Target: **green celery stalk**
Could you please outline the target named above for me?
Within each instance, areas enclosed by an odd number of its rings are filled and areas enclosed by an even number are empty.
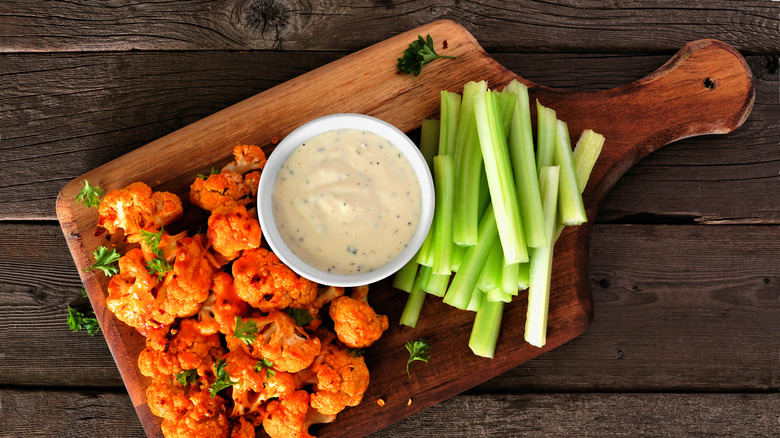
[[[474,97],[475,112],[478,131],[491,200],[494,208],[498,231],[507,263],[528,262],[528,254],[523,234],[518,201],[505,138],[501,129],[495,94],[490,91]]]
[[[581,135],[573,151],[573,158],[576,177],[580,193],[584,191],[591,172],[596,161],[601,152],[605,140],[604,136],[591,130],[585,130]]]
[[[440,120],[436,119],[424,119],[422,122],[421,131],[420,150],[426,161],[430,170],[433,171],[433,158],[438,150],[439,140]]]
[[[414,257],[395,273],[393,280],[393,287],[411,293],[418,269],[418,265]]]
[[[460,94],[442,90],[440,94],[440,117],[439,144],[438,155],[453,155],[455,144],[455,140],[461,104],[461,98]]]
[[[430,268],[425,267],[421,267],[418,271],[411,291],[409,295],[405,306],[399,321],[401,324],[411,327],[415,327],[424,304],[426,294],[422,288],[422,284],[426,276],[430,274]]]
[[[471,246],[476,244],[480,213],[478,208],[480,188],[479,183],[482,167],[482,153],[480,149],[473,103],[474,96],[483,93],[487,90],[487,84],[484,80],[480,82],[469,82],[464,87],[460,117],[458,124],[455,147],[456,161],[456,200],[453,221],[453,241],[457,244],[463,246]]]
[[[501,279],[503,264],[503,256],[499,239],[495,239],[488,254],[478,280],[477,287],[484,292],[488,292],[494,289],[500,289],[501,285]]]
[[[469,301],[468,305],[465,310],[469,311],[476,312],[480,309],[485,301],[486,293],[477,287],[473,292]]]
[[[513,264],[506,264],[502,266],[501,285],[501,289],[503,293],[515,296],[519,293],[519,283],[520,279],[519,275],[520,271],[520,264],[515,263]]]
[[[523,290],[528,288],[530,280],[530,263],[523,263],[518,265],[518,290]]]
[[[431,272],[427,280],[423,285],[423,290],[430,294],[438,297],[442,297],[445,295],[449,282],[451,275],[447,274],[438,274]]]
[[[567,125],[564,121],[557,120],[557,133],[554,154],[554,159],[555,165],[560,166],[558,210],[559,216],[559,221],[566,225],[578,225],[586,222],[587,218],[573,163],[571,146],[570,144]]]
[[[540,171],[541,167],[554,165],[554,150],[557,132],[556,127],[557,116],[555,111],[549,108],[545,107],[537,100],[537,142],[536,165],[537,171]]]
[[[517,95],[514,93],[504,90],[505,91],[495,92],[497,103],[501,117],[500,118],[502,131],[505,139],[509,134],[513,116],[516,107]]]
[[[440,155],[434,157],[435,197],[435,211],[434,216],[435,226],[431,251],[433,255],[433,272],[437,274],[452,274],[452,253],[455,246],[452,239],[452,213],[454,205],[454,163],[451,155]]]
[[[433,254],[432,249],[433,237],[435,230],[435,211],[434,213],[434,223],[432,223],[428,233],[421,247],[418,251],[416,258],[417,263],[423,266],[432,267],[433,265]]]
[[[443,302],[460,309],[466,309],[471,298],[473,292],[477,287],[477,283],[485,260],[490,250],[493,241],[497,235],[497,230],[493,208],[489,205],[482,217],[478,231],[479,235],[479,239],[476,245],[467,247],[460,268],[453,278],[443,299]]]
[[[559,168],[555,166],[545,166],[540,171],[540,188],[542,192],[544,217],[546,230],[551,237],[550,242],[548,246],[533,249],[531,253],[529,289],[528,294],[528,305],[524,338],[530,344],[541,348],[546,342],[547,323],[553,252],[554,246],[552,239],[557,222],[556,213],[558,193]]]
[[[514,79],[506,88],[517,96],[509,133],[509,152],[519,200],[520,213],[523,220],[523,229],[528,247],[538,247],[546,245],[549,237],[545,235],[541,201],[538,182],[538,172],[536,167],[530,111],[528,88]]]
[[[452,268],[451,268],[453,272],[457,272],[460,266],[467,247],[458,245],[455,245],[453,249],[452,258]]]
[[[475,318],[469,342],[469,347],[475,355],[492,359],[494,356],[502,319],[505,303],[501,301],[495,302],[484,301],[481,307],[477,312]]]

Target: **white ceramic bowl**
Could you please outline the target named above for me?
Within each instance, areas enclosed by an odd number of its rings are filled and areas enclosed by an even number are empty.
[[[261,176],[258,192],[258,213],[263,235],[274,253],[288,266],[298,274],[315,282],[325,285],[349,287],[373,283],[389,276],[396,272],[414,256],[422,244],[431,225],[434,207],[434,190],[432,176],[424,158],[415,144],[401,131],[389,123],[373,117],[359,114],[344,113],[325,116],[313,120],[297,128],[282,140],[270,155]],[[421,213],[417,227],[410,242],[397,256],[384,266],[367,272],[347,275],[330,273],[314,268],[295,255],[282,238],[277,229],[272,207],[272,196],[278,173],[283,164],[294,150],[307,140],[319,134],[336,129],[358,129],[371,132],[391,142],[406,156],[417,176],[421,191]]]

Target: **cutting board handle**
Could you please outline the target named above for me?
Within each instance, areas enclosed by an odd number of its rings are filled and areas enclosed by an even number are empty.
[[[687,44],[661,68],[641,80],[613,89],[578,93],[535,85],[535,97],[547,106],[566,108],[563,112],[559,111],[559,118],[570,121],[570,132],[574,140],[583,129],[589,128],[606,135],[607,141],[591,177],[591,183],[584,194],[586,205],[597,208],[603,197],[624,172],[642,157],[666,144],[690,136],[731,132],[744,122],[751,110],[754,102],[754,86],[752,74],[743,57],[732,47],[720,41],[708,39],[694,41]],[[557,105],[562,100],[568,101],[566,105]]]

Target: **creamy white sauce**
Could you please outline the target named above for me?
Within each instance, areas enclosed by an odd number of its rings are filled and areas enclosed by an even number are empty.
[[[293,253],[304,261],[320,270],[337,274],[351,274],[368,272],[385,265],[400,253],[410,241],[417,227],[421,212],[421,189],[416,175],[410,163],[400,150],[387,140],[371,132],[352,129],[340,129],[326,132],[309,139],[294,150],[282,166],[275,182],[272,197],[273,215],[282,238]]]

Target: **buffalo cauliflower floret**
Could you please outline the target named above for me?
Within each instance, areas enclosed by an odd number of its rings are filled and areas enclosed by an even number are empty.
[[[157,285],[157,277],[148,273],[144,258],[141,250],[137,248],[129,251],[119,259],[120,273],[112,277],[107,287],[108,293],[106,304],[109,309],[119,320],[136,329],[141,333],[145,335],[155,328],[159,328],[164,325],[151,319],[153,314],[156,299],[152,291]]]
[[[156,232],[163,226],[178,220],[183,215],[183,209],[181,201],[175,194],[168,192],[153,192],[149,186],[141,182],[135,182],[122,189],[109,191],[100,203],[99,210],[98,226],[104,228],[114,235],[118,228],[122,228],[127,236],[138,234],[143,230]]]
[[[300,327],[295,322],[293,318],[281,311],[273,310],[268,315],[240,320],[233,335],[227,337],[228,348],[232,351],[241,349],[254,358],[272,361],[274,369],[281,371],[295,373],[308,367],[320,351],[320,341],[315,337],[311,337]]]
[[[161,310],[165,313],[179,317],[188,317],[196,314],[208,297],[215,268],[207,256],[207,252],[204,246],[204,239],[202,235],[197,235],[193,237],[186,237],[176,242],[176,253],[172,269],[166,274],[165,279],[157,291],[158,298],[161,302]]]
[[[225,369],[233,383],[232,388],[232,396],[234,403],[231,416],[241,416],[259,413],[269,399],[282,397],[286,396],[296,390],[294,378],[291,374],[274,369],[273,364],[266,361],[261,361],[248,355],[242,349],[228,353],[224,358],[226,362]]]
[[[272,438],[315,438],[307,432],[312,424],[329,423],[335,420],[335,415],[322,415],[309,407],[309,394],[303,390],[297,390],[286,397],[270,401],[266,409],[266,414],[262,422],[265,432]]]
[[[262,235],[260,225],[257,219],[250,216],[243,205],[228,203],[213,209],[208,221],[208,227],[207,236],[215,250],[229,260],[235,259],[242,250],[257,248],[261,245]]]
[[[139,241],[145,260],[149,261],[158,257],[158,251],[167,262],[172,263],[175,257],[177,250],[177,242],[186,237],[187,233],[186,231],[173,235],[168,234],[165,230],[159,231],[159,240],[155,238],[157,245],[157,249],[153,248],[149,245],[150,239],[145,238],[142,236],[134,236],[128,241]]]
[[[177,327],[173,327],[166,333],[155,333],[146,340],[146,348],[139,353],[138,363],[141,373],[147,377],[171,376],[187,370],[196,370],[198,375],[203,377],[211,375],[213,363],[222,356],[225,352],[221,345],[219,335],[206,335],[202,334],[195,319],[183,319]]]
[[[358,406],[369,384],[369,371],[362,356],[358,353],[345,349],[337,344],[333,333],[320,328],[316,334],[321,338],[321,351],[308,369],[301,372],[298,377],[306,383],[313,383],[313,391],[311,395],[311,406],[321,414],[330,415],[335,415],[348,406]]]
[[[166,419],[175,419],[185,411],[189,404],[188,392],[190,388],[177,384],[174,380],[172,376],[165,375],[161,375],[154,378],[146,390],[147,404],[154,415]]]
[[[351,348],[365,348],[371,345],[380,338],[383,333],[389,326],[388,317],[383,315],[377,315],[367,302],[368,285],[353,288],[352,297],[343,296],[332,302],[329,313],[334,322],[334,328],[339,340]]]
[[[255,438],[256,436],[255,426],[251,422],[247,421],[244,417],[238,417],[232,425],[231,429],[230,438]]]
[[[325,287],[319,288],[315,299],[307,306],[304,309],[308,311],[312,317],[312,321],[304,327],[308,330],[312,331],[317,329],[321,325],[322,321],[321,311],[323,307],[330,303],[334,300],[344,295],[344,288],[342,287],[328,286],[330,287]]]
[[[217,174],[212,174],[205,179],[201,178],[196,178],[190,188],[190,201],[195,205],[206,210],[211,211],[220,206],[227,203],[236,203],[242,205],[246,205],[252,202],[252,191],[244,182],[244,177],[240,174],[229,170],[225,170]]]
[[[165,418],[161,426],[163,434],[166,438],[228,438],[230,428],[223,401],[220,397],[211,397],[208,391],[195,387],[190,389],[188,395],[189,399],[187,409],[174,419]]]
[[[234,160],[226,165],[222,169],[223,171],[227,170],[242,174],[258,170],[263,169],[266,163],[266,157],[263,151],[260,147],[253,145],[236,145],[233,150]]]
[[[283,264],[275,254],[263,248],[243,251],[243,255],[233,263],[232,270],[236,292],[242,299],[263,312],[290,307],[297,308],[303,308],[309,304],[315,299],[317,291],[317,285],[311,281],[295,274],[290,268]]]

